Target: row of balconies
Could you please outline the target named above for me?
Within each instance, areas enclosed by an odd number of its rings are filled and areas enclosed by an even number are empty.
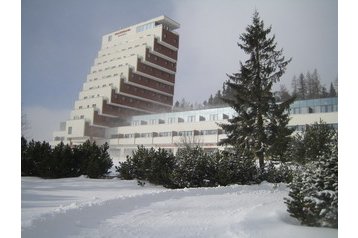
[[[167,106],[162,104],[157,103],[143,100],[138,98],[135,98],[128,96],[116,93],[115,94],[115,90],[112,90],[112,94],[111,101],[113,103],[127,106],[144,110],[151,112],[160,112],[167,111],[171,109],[171,105],[168,104]]]
[[[178,49],[179,47],[179,35],[176,34],[172,32],[165,29],[164,28],[162,32],[162,36],[161,40],[166,43],[172,46],[173,46]]]
[[[176,63],[166,60],[165,59],[158,56],[154,54],[150,53],[149,49],[147,47],[146,51],[145,58],[146,61],[162,67],[166,69],[170,70],[174,72],[176,72]]]
[[[172,95],[174,94],[174,86],[166,84],[138,74],[136,73],[130,73],[129,76],[128,81],[145,86],[146,87],[161,91]]]
[[[139,60],[138,59],[137,67],[137,71],[163,80],[174,84],[175,82],[175,74],[168,73],[170,76],[169,77],[162,73],[167,73],[161,70],[145,64]]]
[[[121,80],[120,91],[122,93],[124,93],[137,96],[143,98],[151,100],[172,106],[173,100],[173,96],[164,95],[156,92],[132,85],[124,82],[124,80]]]
[[[176,61],[178,56],[178,52],[158,43],[158,39],[155,39],[154,42],[154,51],[166,56]]]

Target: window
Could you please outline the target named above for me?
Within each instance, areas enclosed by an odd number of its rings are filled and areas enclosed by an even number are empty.
[[[152,133],[142,133],[141,132],[140,137],[144,138],[148,138],[152,137]]]
[[[154,28],[154,22],[150,22],[152,23],[149,23],[139,26],[136,28],[136,32],[142,32],[146,30],[148,30]]]
[[[216,114],[212,114],[209,116],[209,120],[214,121],[218,120],[218,115]]]
[[[69,135],[72,134],[72,127],[68,127],[68,133]]]
[[[172,136],[172,132],[159,132],[158,136],[161,137],[171,137]]]
[[[180,136],[185,136],[183,137],[188,136],[192,136],[193,135],[193,131],[179,131],[178,134]]]
[[[218,130],[203,130],[199,133],[202,135],[213,135],[218,134]]]
[[[140,125],[140,122],[137,120],[133,121],[132,122],[132,126],[135,126]]]
[[[195,122],[195,115],[191,116],[188,116],[188,122]]]
[[[168,118],[168,124],[172,124],[176,122],[175,119],[175,117],[170,117],[172,118]]]

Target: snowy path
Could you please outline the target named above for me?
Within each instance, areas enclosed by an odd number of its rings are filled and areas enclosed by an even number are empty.
[[[282,185],[275,189],[272,184],[267,184],[247,186],[234,186],[211,188],[168,190],[160,187],[150,186],[138,187],[135,181],[105,180],[92,180],[81,178],[54,180],[44,180],[33,178],[23,178],[22,198],[22,237],[127,237],[254,237],[306,237],[337,237],[337,230],[299,226],[296,221],[288,216],[283,199],[287,194],[287,189]],[[36,213],[36,208],[40,210]]]

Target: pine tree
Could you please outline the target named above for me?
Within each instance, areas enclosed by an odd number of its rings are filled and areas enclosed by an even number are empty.
[[[288,91],[285,85],[280,85],[280,88],[278,92],[277,93],[277,100],[280,101],[285,101],[291,98],[291,96]]]
[[[282,55],[283,50],[276,50],[275,36],[269,37],[268,35],[271,31],[271,27],[265,28],[262,20],[260,20],[259,14],[256,10],[253,17],[253,23],[246,28],[246,32],[239,37],[242,42],[237,45],[250,57],[244,64],[240,61],[241,71],[232,75],[228,75],[229,79],[226,85],[233,91],[233,97],[229,98],[222,98],[227,103],[237,112],[237,116],[229,120],[229,124],[221,124],[221,126],[227,133],[228,137],[219,143],[221,145],[229,144],[245,154],[259,159],[260,169],[264,169],[264,157],[268,155],[270,148],[278,139],[278,132],[282,126],[286,126],[285,122],[288,117],[287,110],[293,99],[277,104],[274,96],[271,90],[274,83],[279,81],[291,59],[287,60]],[[281,135],[285,137],[289,134]]]
[[[297,98],[298,88],[298,83],[297,78],[298,77],[294,76],[291,83],[292,91],[292,95],[296,96]]]
[[[213,99],[214,101],[212,94],[211,94],[208,100],[208,105],[211,106],[213,105]]]
[[[337,95],[336,91],[333,85],[333,83],[330,84],[329,97],[336,97]]]
[[[297,95],[297,99],[299,99],[303,100],[307,98],[307,85],[306,80],[303,74],[302,73],[299,75],[298,82]]]
[[[289,194],[289,198],[285,198],[285,203],[287,204],[290,215],[298,219],[303,224],[313,226],[338,227],[338,159],[337,134],[335,134],[325,146],[329,148],[329,150],[325,150],[323,154],[317,157],[317,160],[313,162],[295,174],[293,180],[289,185],[290,189]]]

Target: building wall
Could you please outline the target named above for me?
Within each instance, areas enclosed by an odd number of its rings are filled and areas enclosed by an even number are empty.
[[[163,148],[170,150],[176,153],[177,149],[185,143],[190,143],[197,144],[209,151],[216,149],[224,149],[216,144],[227,136],[218,124],[223,123],[227,123],[228,119],[233,117],[237,114],[233,109],[229,107],[221,108],[188,111],[135,116],[130,121],[130,125],[107,129],[105,134],[110,147],[111,156],[116,160],[123,160],[135,150],[138,146],[142,145],[146,147]],[[304,130],[305,126],[313,124],[321,120],[335,127],[338,127],[338,111],[330,112],[318,112],[312,113],[290,114],[290,120],[288,126],[295,128],[297,132]],[[319,99],[323,106],[330,99],[323,100]],[[301,111],[305,111],[305,106],[301,101]]]
[[[109,128],[124,124],[128,118],[135,115],[161,112],[171,110],[173,99],[176,68],[177,53],[179,45],[179,35],[173,31],[179,28],[179,24],[164,15],[108,34],[102,37],[101,47],[87,77],[71,112],[70,118],[66,123],[72,125],[72,120],[83,119],[89,129],[85,130],[81,127],[76,132],[76,136],[65,134],[62,130],[54,133],[54,144],[64,141],[79,142],[89,137],[98,140],[105,139],[100,128]],[[86,135],[87,131],[91,136]],[[82,137],[78,132],[82,132]]]

